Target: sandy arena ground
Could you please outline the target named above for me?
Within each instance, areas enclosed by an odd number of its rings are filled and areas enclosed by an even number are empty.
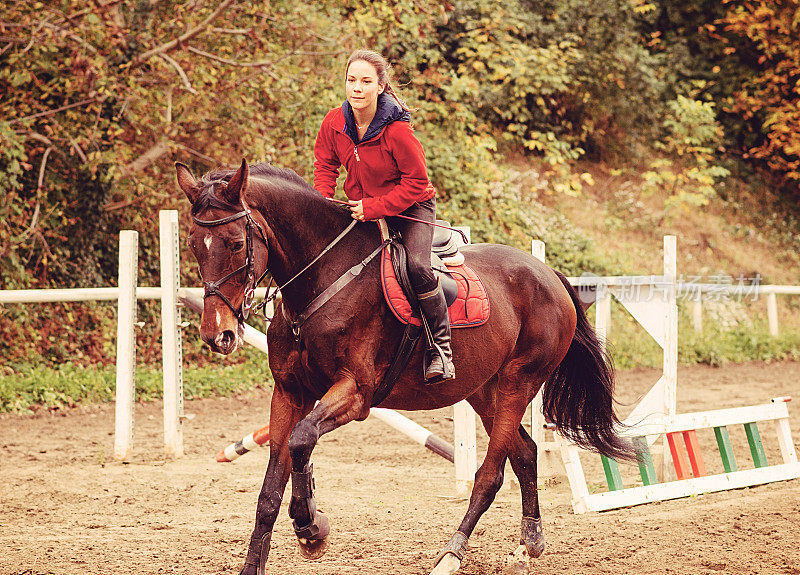
[[[216,451],[267,422],[269,393],[261,392],[241,397],[186,401],[186,412],[197,416],[185,425],[186,457],[177,461],[163,461],[161,404],[137,405],[135,454],[127,465],[113,461],[113,405],[81,407],[64,413],[0,417],[0,574],[199,574],[239,573],[267,458],[265,447],[226,465],[214,462]],[[800,575],[800,479],[786,482],[577,517],[572,513],[567,481],[552,479],[540,484],[547,548],[533,572],[544,574],[769,574]],[[466,501],[454,497],[453,466],[375,420],[349,425],[323,438],[314,454],[318,505],[329,515],[333,529],[329,551],[320,561],[308,562],[298,554],[285,504],[273,538],[269,567],[272,574],[428,574],[433,559],[466,512]],[[789,405],[795,445],[800,446],[800,363],[766,364],[756,363],[717,369],[704,367],[681,368],[679,376],[678,409],[685,412],[764,403],[774,396],[795,395],[797,400]],[[471,548],[459,573],[475,575],[503,573],[505,556],[517,546],[520,517],[519,491],[509,467],[505,485],[471,539]],[[622,402],[632,402],[658,378],[653,370],[619,372],[618,389]],[[446,439],[452,439],[451,410],[406,414]],[[711,431],[699,433],[709,473],[721,470]],[[740,468],[753,467],[742,429],[730,429]],[[779,463],[780,455],[772,424],[760,425],[769,462]],[[590,488],[605,485],[597,456],[583,458]],[[636,469],[622,469],[629,485]],[[487,441],[479,435],[479,453]]]

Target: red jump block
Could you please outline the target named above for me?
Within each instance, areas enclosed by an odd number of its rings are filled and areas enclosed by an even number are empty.
[[[695,429],[686,431],[668,433],[667,438],[676,474],[677,480],[687,479],[692,476],[699,477],[707,475],[706,468],[702,458]],[[682,435],[688,457],[688,463],[680,444],[679,435]]]

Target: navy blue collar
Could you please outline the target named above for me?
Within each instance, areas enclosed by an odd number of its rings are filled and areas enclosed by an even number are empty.
[[[363,137],[359,141],[357,128],[351,105],[346,99],[343,103],[342,107],[345,119],[345,132],[352,140],[356,145],[368,140],[376,136],[389,124],[395,121],[411,121],[410,113],[399,104],[395,97],[383,93],[378,96],[377,103],[377,111]]]

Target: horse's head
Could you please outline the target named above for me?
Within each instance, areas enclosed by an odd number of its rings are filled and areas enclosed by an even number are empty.
[[[204,286],[204,306],[200,329],[201,338],[216,352],[228,354],[236,350],[244,333],[244,322],[252,307],[255,287],[266,273],[268,253],[267,238],[264,231],[265,223],[258,213],[251,211],[244,198],[248,186],[249,168],[244,159],[240,167],[234,174],[215,172],[196,180],[187,166],[176,162],[178,184],[192,204],[193,223],[188,239],[190,247],[198,263]]]

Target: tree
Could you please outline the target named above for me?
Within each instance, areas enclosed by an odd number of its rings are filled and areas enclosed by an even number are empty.
[[[734,53],[738,50],[736,39],[746,39],[757,60],[759,72],[736,92],[728,109],[742,117],[756,133],[756,143],[742,152],[743,158],[755,158],[777,174],[796,196],[800,179],[800,4],[795,0],[750,1],[738,0],[726,0],[727,14],[719,23],[726,35],[723,39],[728,45],[727,52]]]

